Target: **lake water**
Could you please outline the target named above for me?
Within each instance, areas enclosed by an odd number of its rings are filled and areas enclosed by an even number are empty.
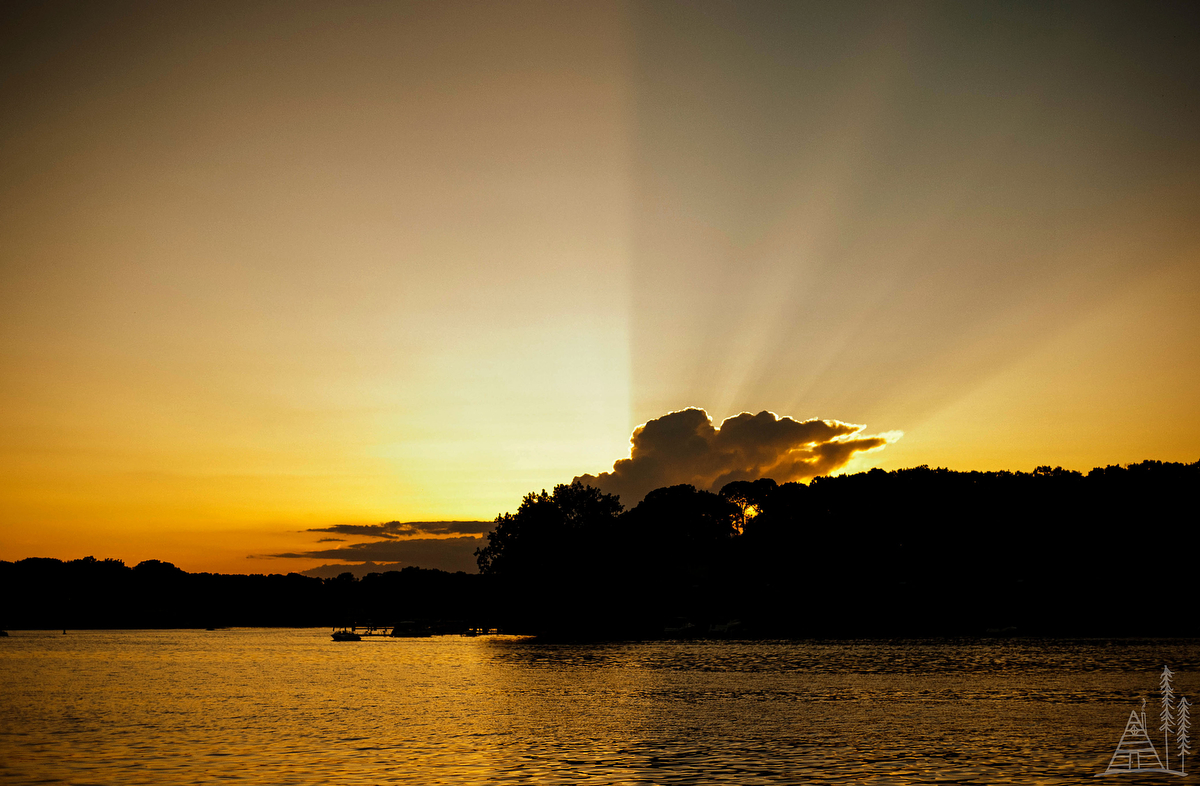
[[[333,643],[326,629],[220,631],[16,632],[0,642],[0,782],[98,784],[289,783],[549,783],[644,784],[697,783],[1083,783],[1105,768],[1139,697],[1147,697],[1151,731],[1158,729],[1158,678],[1164,662],[1173,667],[1177,694],[1200,698],[1200,641],[1030,640],[879,642],[683,642],[545,646],[505,637],[407,639]],[[1103,783],[1187,783],[1168,775],[1125,775]]]

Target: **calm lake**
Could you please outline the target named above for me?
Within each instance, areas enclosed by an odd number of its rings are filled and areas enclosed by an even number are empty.
[[[404,639],[333,643],[326,630],[15,632],[0,641],[0,782],[93,784],[288,783],[586,783],[609,784],[728,783],[1187,783],[1169,775],[1130,775],[1092,781],[1108,764],[1132,710],[1145,696],[1151,735],[1160,749],[1158,679],[1165,662],[1176,672],[1175,693],[1200,698],[1200,640],[1057,640],[624,643],[596,645],[541,645],[506,637]]]

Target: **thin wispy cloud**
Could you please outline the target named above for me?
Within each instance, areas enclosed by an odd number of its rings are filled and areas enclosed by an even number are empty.
[[[476,568],[474,551],[486,542],[480,537],[464,535],[462,536],[434,538],[386,539],[335,547],[264,555],[268,558],[337,560],[352,563],[377,562],[446,570],[452,572],[457,571],[474,572]]]
[[[424,537],[443,537],[461,535],[481,535],[491,530],[493,523],[489,521],[413,521],[409,522],[392,521],[375,525],[356,525],[346,524],[305,530],[309,532],[332,533],[349,536],[367,537],[390,540]],[[319,542],[334,540],[342,540],[342,538],[322,538]]]

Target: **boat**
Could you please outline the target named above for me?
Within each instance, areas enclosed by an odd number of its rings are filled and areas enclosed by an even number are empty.
[[[333,631],[332,636],[333,641],[361,641],[361,635],[346,628],[341,628],[343,629]]]

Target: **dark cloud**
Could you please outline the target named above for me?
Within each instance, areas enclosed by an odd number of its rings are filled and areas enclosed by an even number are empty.
[[[443,538],[418,538],[403,540],[389,539],[309,551],[272,554],[267,557],[291,559],[295,558],[340,560],[348,562],[362,563],[368,561],[453,571],[477,572],[474,551],[487,543],[483,538],[467,536]]]
[[[626,507],[632,507],[654,488],[685,483],[714,492],[729,482],[769,477],[780,483],[807,479],[839,470],[857,453],[878,449],[902,436],[899,432],[860,436],[863,426],[828,420],[799,421],[764,411],[757,414],[744,413],[725,420],[718,429],[703,409],[691,408],[662,416],[636,428],[633,434],[630,458],[616,461],[612,472],[580,476],[575,479],[619,496]]]
[[[317,540],[318,543],[333,542],[343,542],[346,540],[343,538],[338,538],[328,537],[326,538],[321,538]]]
[[[493,526],[493,522],[487,521],[420,521],[406,522],[393,521],[375,525],[335,525],[330,527],[309,529],[308,532],[323,532],[354,536],[393,539],[417,537],[431,537],[453,535],[479,535],[489,532]],[[318,542],[335,539],[327,538]]]

